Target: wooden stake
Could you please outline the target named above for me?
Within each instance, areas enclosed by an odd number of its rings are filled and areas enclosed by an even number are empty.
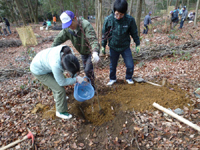
[[[154,102],[153,105],[153,106],[162,111],[177,119],[182,122],[195,129],[198,131],[200,131],[200,127],[198,125],[194,124],[188,120],[176,114],[170,110],[167,109]]]

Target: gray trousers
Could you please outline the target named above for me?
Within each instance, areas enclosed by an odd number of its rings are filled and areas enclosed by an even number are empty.
[[[54,98],[56,101],[56,111],[61,112],[66,112],[68,110],[66,96],[66,92],[64,86],[60,86],[56,81],[52,73],[41,75],[36,75],[32,73],[40,82],[47,86],[52,90]]]

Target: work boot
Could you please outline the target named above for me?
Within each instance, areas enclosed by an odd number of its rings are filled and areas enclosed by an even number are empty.
[[[107,86],[111,86],[117,81],[115,80],[110,80],[107,84]]]
[[[134,84],[134,81],[131,79],[126,79],[126,82],[129,84]]]
[[[72,115],[66,112],[61,113],[61,112],[56,111],[56,116],[63,119],[68,119],[72,118]]]

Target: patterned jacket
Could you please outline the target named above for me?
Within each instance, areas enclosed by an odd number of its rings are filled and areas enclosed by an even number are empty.
[[[71,41],[78,52],[83,55],[90,54],[92,50],[93,51],[99,52],[100,47],[97,39],[96,34],[92,26],[87,20],[83,19],[82,19],[78,21],[78,25],[76,31],[69,29],[71,28],[66,28],[62,30],[54,40],[52,46],[56,46],[61,44],[68,40],[72,40]]]
[[[108,46],[112,49],[119,52],[124,50],[130,47],[130,40],[131,42],[130,36],[130,34],[136,44],[136,46],[140,45],[140,40],[139,40],[137,28],[135,20],[133,17],[127,14],[123,15],[125,16],[119,20],[117,20],[114,16],[114,11],[113,13],[106,17],[104,23],[102,31],[102,46],[105,47],[106,47],[108,40],[109,42]]]

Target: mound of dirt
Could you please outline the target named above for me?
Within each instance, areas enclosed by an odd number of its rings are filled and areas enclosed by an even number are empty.
[[[96,95],[90,100],[83,102],[79,102],[74,99],[73,95],[70,95],[69,106],[69,112],[77,117],[85,119],[85,121],[93,124],[97,126],[101,125],[106,122],[112,121],[119,112],[129,112],[133,110],[143,112],[147,110],[157,110],[151,105],[155,102],[166,108],[174,109],[179,108],[183,109],[184,105],[191,109],[192,103],[193,102],[189,99],[189,95],[184,91],[180,89],[177,85],[172,85],[166,82],[165,86],[161,87],[154,86],[147,83],[134,83],[133,85],[129,85],[124,81],[120,80],[111,87],[103,87],[102,89],[98,89],[98,96]],[[51,115],[53,110],[55,115],[55,108],[50,112],[49,118],[56,118]],[[49,113],[45,113],[45,118],[48,118]]]

